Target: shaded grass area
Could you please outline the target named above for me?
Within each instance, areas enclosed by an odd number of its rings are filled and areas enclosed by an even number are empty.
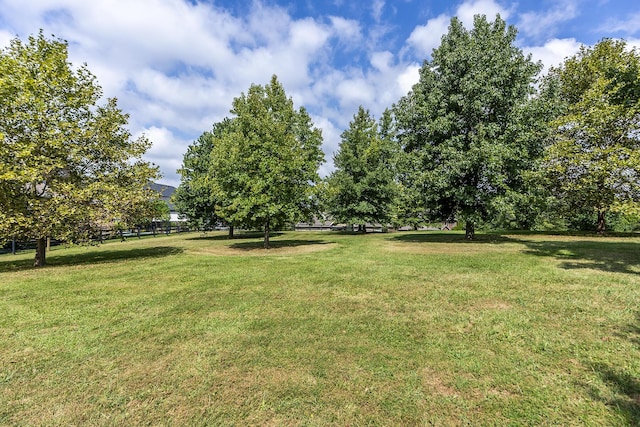
[[[281,239],[279,240],[275,240],[271,245],[271,249],[286,248],[293,248],[302,246],[315,245],[325,245],[331,242],[315,239],[317,240],[287,240]],[[263,250],[264,247],[263,242],[257,242],[252,241],[248,242],[244,242],[234,243],[229,246],[234,249],[253,250]]]
[[[59,266],[92,265],[98,263],[114,263],[119,261],[163,257],[178,254],[182,252],[181,248],[168,246],[155,246],[151,247],[132,249],[100,250],[84,250],[74,253],[67,250],[57,250],[53,251],[53,255],[47,256],[47,265],[49,268]],[[18,257],[6,256],[5,259],[0,258],[0,272],[5,272],[14,270],[27,270],[33,268],[33,259],[22,256]]]
[[[52,266],[39,270],[27,267],[33,254],[0,257],[0,359],[0,424],[91,425],[153,424],[281,425],[639,425],[640,317],[639,239],[530,235],[479,235],[479,242],[466,242],[463,235],[452,233],[403,233],[352,235],[336,233],[283,233],[272,240],[275,250],[263,251],[259,235],[228,240],[218,233],[202,239],[196,234],[112,243],[95,248],[56,249],[48,256]]]

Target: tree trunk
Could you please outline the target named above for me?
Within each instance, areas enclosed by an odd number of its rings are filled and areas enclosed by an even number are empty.
[[[45,266],[46,262],[46,250],[47,238],[39,238],[37,240],[36,255],[35,253],[34,267],[41,267]]]
[[[269,226],[269,220],[267,220],[265,224],[264,239],[264,249],[270,249],[269,236],[270,229]]]
[[[228,232],[228,239],[233,239],[234,237],[234,229],[233,225],[229,225]]]
[[[596,230],[598,234],[604,234],[606,231],[606,211],[603,210],[599,210],[598,213],[597,230]]]
[[[366,224],[363,224],[362,227],[362,233],[365,234],[366,234]]]
[[[465,235],[467,240],[474,240],[475,236],[475,230],[474,223],[469,221],[467,221],[466,224],[466,233]]]

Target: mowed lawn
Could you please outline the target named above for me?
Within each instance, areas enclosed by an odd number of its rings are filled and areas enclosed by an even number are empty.
[[[274,250],[264,251],[258,236],[245,235],[233,240],[214,232],[205,237],[194,233],[109,243],[98,247],[54,248],[48,255],[48,268],[32,269],[33,252],[0,256],[0,424],[17,425],[636,425],[640,424],[640,237],[520,235],[478,235],[478,241],[467,243],[459,233],[393,233],[360,235],[288,232],[273,237]]]

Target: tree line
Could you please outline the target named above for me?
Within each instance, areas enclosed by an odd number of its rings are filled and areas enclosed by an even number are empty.
[[[465,225],[467,239],[473,239],[477,226],[530,229],[591,226],[601,233],[606,232],[608,216],[623,217],[638,223],[640,194],[640,56],[622,40],[604,39],[592,47],[582,47],[578,53],[541,77],[542,66],[515,45],[517,30],[498,16],[492,22],[478,14],[470,30],[454,17],[439,46],[420,68],[419,79],[410,92],[385,111],[378,122],[362,105],[342,135],[334,160],[335,171],[322,181],[316,173],[323,159],[320,149],[321,136],[304,109],[296,110],[275,75],[267,86],[254,85],[233,102],[232,116],[216,124],[189,147],[184,160],[175,203],[197,226],[206,227],[221,221],[231,225],[264,229],[267,248],[269,231],[322,211],[342,223],[357,224],[376,223],[417,226],[435,221],[459,221]]]
[[[479,14],[469,30],[455,17],[429,60],[424,61],[412,90],[384,111],[378,120],[362,105],[341,136],[340,146],[333,158],[335,170],[323,180],[317,172],[324,159],[321,134],[304,108],[296,108],[275,75],[267,85],[253,85],[233,101],[230,116],[214,125],[189,146],[180,169],[181,181],[175,196],[177,206],[195,225],[205,228],[223,221],[230,226],[264,230],[264,247],[269,247],[269,232],[323,212],[340,222],[355,224],[375,223],[417,226],[435,221],[458,221],[466,226],[466,237],[472,239],[478,226],[530,229],[592,226],[600,233],[607,231],[607,221],[625,219],[636,225],[640,216],[640,55],[622,40],[604,39],[592,47],[586,47],[541,77],[541,67],[515,45],[517,30],[498,16],[492,22]],[[127,128],[128,117],[112,98],[101,104],[102,90],[85,64],[76,69],[68,62],[67,41],[44,38],[42,31],[25,42],[15,39],[0,54],[0,241],[14,237],[37,239],[35,265],[44,265],[46,237],[79,241],[106,224],[135,224],[163,213],[156,196],[149,189],[148,182],[158,178],[158,168],[141,158],[152,143],[143,137],[134,140]]]

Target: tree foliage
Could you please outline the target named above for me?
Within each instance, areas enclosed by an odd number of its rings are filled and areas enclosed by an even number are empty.
[[[200,137],[189,146],[184,156],[182,166],[178,171],[181,176],[181,182],[173,197],[178,211],[187,217],[189,223],[198,228],[205,229],[212,227],[221,220],[215,209],[216,203],[211,190],[209,173],[211,160],[211,153],[213,149],[215,139],[220,137],[231,128],[232,122],[229,118],[214,124],[212,130],[204,132]]]
[[[394,158],[395,144],[392,138],[392,124],[390,112],[385,111],[379,128],[371,114],[361,106],[350,123],[349,128],[342,133],[339,149],[334,158],[335,171],[327,178],[326,204],[329,213],[338,221],[350,224],[360,224],[362,231],[366,230],[366,223],[387,223],[391,217],[391,210],[397,189],[394,179]]]
[[[562,201],[567,212],[590,210],[597,216],[597,231],[603,233],[606,229],[606,214],[611,211],[633,214],[638,212],[640,197],[640,57],[636,49],[629,49],[624,41],[605,39],[591,47],[582,47],[578,54],[566,60],[562,66],[551,71],[548,83],[557,94],[557,100],[563,109],[561,113],[551,124],[554,131],[554,138],[547,150],[543,169],[547,184],[555,196]]]
[[[45,264],[44,242],[47,237],[62,239],[78,239],[98,227],[117,220],[134,222],[151,203],[152,196],[145,188],[147,182],[157,176],[157,169],[140,159],[151,143],[145,138],[133,139],[126,128],[128,117],[118,109],[115,99],[110,99],[103,105],[98,104],[103,92],[85,64],[75,70],[68,61],[67,43],[61,40],[48,40],[41,32],[37,37],[31,36],[26,43],[15,38],[0,54],[0,236],[37,239],[36,266]]]
[[[234,99],[232,111],[234,115],[231,126],[221,136],[214,138],[209,176],[217,210],[226,221],[235,225],[263,229],[265,234],[264,245],[268,249],[270,230],[307,218],[317,210],[316,185],[319,181],[318,170],[324,156],[320,148],[322,140],[320,129],[314,128],[310,117],[304,108],[294,109],[292,100],[286,96],[284,89],[274,75],[267,86],[252,85],[247,92]]]
[[[488,22],[485,16],[475,16],[473,30],[466,30],[457,18],[452,19],[447,34],[442,37],[441,45],[433,51],[432,59],[425,61],[421,68],[419,81],[408,95],[402,98],[394,108],[398,126],[398,137],[404,151],[412,157],[412,169],[405,182],[412,187],[412,194],[421,196],[423,205],[428,216],[434,219],[460,219],[466,222],[468,238],[473,238],[475,224],[491,217],[497,203],[504,201],[504,196],[520,183],[523,160],[531,157],[535,148],[533,140],[519,128],[522,116],[526,113],[525,106],[533,92],[533,82],[541,67],[515,46],[516,29],[497,16],[494,22]]]

